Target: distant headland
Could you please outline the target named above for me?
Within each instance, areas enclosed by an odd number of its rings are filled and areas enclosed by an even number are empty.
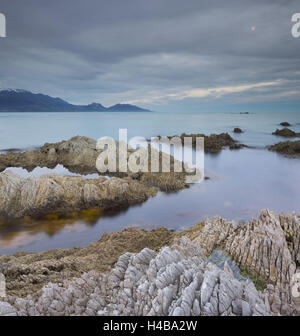
[[[0,112],[149,112],[149,110],[141,108],[137,106],[129,104],[117,104],[110,107],[106,107],[99,103],[92,103],[88,105],[77,105],[71,104],[60,98],[56,98],[40,93],[36,94],[29,91],[17,89],[0,89]]]

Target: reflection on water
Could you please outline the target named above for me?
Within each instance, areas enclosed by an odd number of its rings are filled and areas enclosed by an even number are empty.
[[[110,211],[92,210],[92,211],[63,215],[52,215],[42,218],[38,221],[26,220],[17,223],[1,223],[0,228],[0,253],[5,254],[20,251],[40,251],[48,249],[65,248],[77,246],[85,246],[94,241],[98,240],[104,232],[122,230],[127,227],[150,229],[160,226],[175,230],[186,229],[207,217],[218,215],[230,220],[245,221],[258,216],[261,209],[268,208],[278,213],[295,211],[300,212],[300,159],[290,159],[266,150],[252,149],[245,149],[237,151],[225,150],[217,155],[205,155],[205,175],[211,178],[177,193],[166,194],[159,191],[157,196],[149,199],[143,203],[129,208]]]
[[[79,212],[57,213],[49,214],[41,216],[38,218],[34,218],[30,216],[26,216],[22,219],[0,222],[0,248],[15,248],[26,245],[39,238],[41,233],[48,237],[49,239],[59,232],[68,232],[72,231],[76,232],[80,232],[86,228],[91,227],[97,224],[101,218],[112,217],[125,213],[128,209],[128,207],[124,208],[104,210],[102,209],[95,209],[83,210]]]

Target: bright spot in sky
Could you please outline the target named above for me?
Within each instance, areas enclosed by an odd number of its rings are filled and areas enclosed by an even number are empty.
[[[256,26],[251,26],[251,31],[255,31],[256,30]]]

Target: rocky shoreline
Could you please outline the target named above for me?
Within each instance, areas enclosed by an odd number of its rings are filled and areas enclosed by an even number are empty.
[[[6,276],[8,296],[0,305],[0,315],[195,315],[300,315],[300,301],[291,294],[295,274],[300,271],[300,215],[295,213],[284,215],[278,215],[268,210],[263,210],[258,219],[245,223],[238,223],[220,218],[208,219],[187,230],[180,232],[174,232],[161,228],[150,231],[129,229],[104,235],[101,239],[85,248],[64,249],[39,253],[19,253],[13,256],[0,256],[0,271]],[[262,289],[250,280],[244,281],[236,279],[233,270],[226,261],[223,270],[211,262],[208,258],[217,247],[225,251],[236,263],[240,268],[247,271],[249,275],[259,277],[265,283]]]
[[[185,172],[173,172],[176,159],[164,153],[158,153],[159,160],[166,156],[170,163],[171,173],[161,172],[153,173],[149,172],[127,173],[107,173],[101,175],[110,175],[109,180],[102,176],[98,178],[88,179],[75,176],[60,176],[52,174],[24,179],[10,171],[0,172],[0,218],[5,219],[20,218],[25,215],[38,216],[55,212],[69,212],[97,208],[105,209],[113,207],[126,206],[142,202],[157,193],[157,189],[168,192],[177,191],[187,187],[186,178],[189,174]],[[31,172],[36,167],[53,168],[60,164],[73,173],[87,174],[96,173],[100,175],[96,167],[96,160],[101,152],[96,147],[96,141],[90,138],[77,136],[67,141],[51,144],[46,144],[36,151],[29,150],[22,153],[11,152],[0,155],[0,170],[2,171],[9,167],[22,167]],[[130,148],[129,153],[135,152]]]
[[[125,173],[118,171],[114,173],[105,172],[112,177],[107,180],[103,177],[92,179],[86,179],[82,177],[68,176],[59,176],[52,174],[24,179],[8,171],[0,173],[0,218],[4,219],[17,219],[27,215],[36,217],[51,213],[57,213],[70,212],[96,208],[106,209],[110,207],[126,206],[142,202],[155,195],[158,189],[162,191],[171,192],[177,191],[189,186],[186,182],[186,178],[189,174],[185,172],[173,172],[176,161],[173,157],[164,153],[158,153],[160,165],[164,156],[170,161],[171,173],[160,171],[156,173],[149,172]],[[9,151],[5,154],[0,154],[0,172],[9,167],[22,167],[30,172],[37,167],[54,168],[58,165],[62,165],[72,173],[87,174],[99,173],[96,166],[96,162],[101,151],[97,149],[96,140],[80,136],[76,136],[69,140],[51,144],[46,143],[38,150],[28,150],[24,152]],[[245,146],[239,144],[226,133],[208,135],[194,134],[190,135],[182,134],[181,138],[192,136],[192,145],[195,145],[196,137],[205,136],[205,151],[215,153],[226,147],[236,149]],[[133,153],[134,149],[129,149],[128,156]],[[150,144],[147,149],[150,151]]]
[[[268,210],[263,210],[258,219],[245,223],[238,223],[217,217],[206,220],[185,231],[174,232],[161,227],[151,231],[128,229],[103,235],[100,240],[84,248],[62,249],[37,253],[21,253],[0,256],[0,272],[5,276],[8,296],[0,302],[0,315],[204,315],[300,315],[300,301],[291,294],[296,274],[300,273],[300,214],[278,215]],[[95,140],[84,137],[75,137],[68,140],[42,146],[39,150],[20,152],[12,151],[0,155],[0,218],[4,220],[19,219],[25,216],[38,217],[53,213],[65,213],[91,209],[106,209],[140,203],[155,195],[159,191],[177,191],[187,187],[186,173],[141,172],[137,173],[112,173],[109,178],[102,176],[87,179],[79,176],[62,176],[51,174],[35,177],[23,178],[9,171],[2,172],[8,167],[21,167],[30,171],[39,166],[53,168],[60,163],[71,172],[83,174],[97,173],[96,162],[99,152]],[[183,134],[179,137],[192,136],[193,147],[197,136],[205,136],[205,152],[216,153],[224,148],[237,149],[246,147],[233,139],[226,132],[218,135]],[[299,141],[289,141],[270,146],[269,150],[296,155],[300,154]],[[213,257],[225,255],[236,264],[245,277],[236,277],[235,268],[226,260],[215,262]],[[171,161],[171,172],[175,164],[175,158],[168,156]]]

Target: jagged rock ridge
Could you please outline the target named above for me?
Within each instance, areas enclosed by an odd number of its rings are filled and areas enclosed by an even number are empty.
[[[5,303],[4,310],[10,314],[25,315],[141,315],[155,316],[168,315],[172,316],[227,315],[271,315],[267,299],[264,295],[258,292],[252,282],[241,282],[235,279],[229,269],[223,270],[210,263],[202,253],[201,249],[193,244],[188,238],[176,239],[171,247],[164,247],[158,254],[149,249],[144,249],[138,254],[127,253],[121,256],[115,266],[110,273],[104,274],[93,272],[85,273],[82,277],[65,283],[65,288],[50,283],[37,293],[24,299],[18,298],[10,298],[11,309]]]
[[[146,247],[138,253],[126,253],[121,255],[118,261],[109,273],[99,273],[92,270],[78,278],[65,281],[64,285],[50,283],[37,292],[25,298],[8,297],[6,301],[12,306],[4,305],[3,310],[9,314],[32,315],[238,315],[300,315],[300,300],[293,295],[292,288],[300,288],[296,276],[300,271],[300,215],[294,213],[287,215],[278,215],[268,210],[263,210],[259,218],[246,223],[238,223],[217,217],[202,222],[188,230],[171,234],[167,244],[157,253]],[[222,249],[241,267],[248,270],[249,274],[256,274],[262,277],[266,284],[264,289],[258,290],[251,281],[237,280],[227,261],[222,269],[211,263],[207,257],[217,248]],[[15,263],[9,261],[12,257],[3,256],[0,270],[5,274],[12,274]],[[27,260],[33,259],[38,272],[39,255],[26,254],[16,259]],[[47,264],[44,259],[40,272],[46,272]],[[55,254],[62,253],[58,251],[51,254],[57,261]],[[131,239],[135,230],[131,230]],[[91,256],[95,261],[95,255]],[[16,267],[27,267],[20,265]]]

